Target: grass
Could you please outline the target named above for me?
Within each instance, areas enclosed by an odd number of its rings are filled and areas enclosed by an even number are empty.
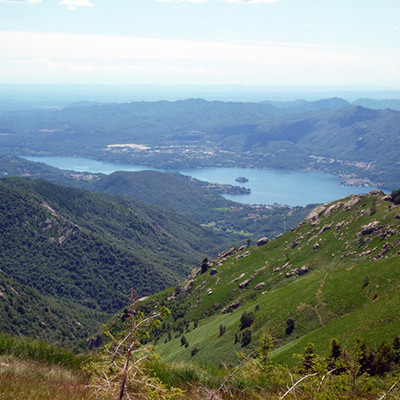
[[[21,360],[9,355],[5,356],[0,356],[0,399],[5,400],[27,399],[32,400],[94,400],[87,386],[87,377],[79,371],[73,371],[64,367],[56,365],[49,365],[33,361]]]
[[[7,335],[0,334],[0,355],[9,355],[22,360],[37,361],[49,365],[58,365],[75,370],[79,370],[83,362],[87,360],[89,356],[83,355],[78,355],[70,350],[53,345],[47,344],[46,342],[27,338],[17,338]]]
[[[257,339],[264,330],[273,336],[275,346],[271,356],[276,362],[293,364],[292,353],[301,353],[309,340],[314,342],[318,352],[324,354],[328,353],[330,340],[335,336],[344,347],[352,348],[358,337],[365,338],[370,345],[375,347],[385,340],[390,342],[400,331],[400,318],[397,314],[400,304],[399,290],[400,286],[400,237],[399,220],[395,218],[400,212],[400,207],[381,199],[379,195],[366,195],[349,211],[343,205],[349,199],[343,199],[330,205],[340,204],[329,215],[321,216],[316,224],[304,223],[295,229],[263,246],[246,249],[242,252],[250,251],[249,255],[242,258],[230,257],[217,267],[218,273],[212,276],[208,273],[197,276],[190,291],[174,300],[167,300],[172,291],[149,298],[148,307],[162,304],[173,309],[177,304],[186,311],[184,316],[174,321],[171,317],[166,321],[173,340],[167,340],[168,329],[157,341],[157,350],[165,361],[178,360],[188,362],[217,365],[237,362],[236,352],[248,352],[257,346]],[[250,328],[253,339],[249,346],[243,348],[234,342],[235,333],[239,332],[239,320],[244,311],[255,313],[255,322]],[[360,236],[362,226],[376,220],[384,227],[376,233]],[[310,270],[303,276],[284,277],[287,271],[305,266]],[[286,334],[287,318],[295,319],[295,328],[292,334]],[[241,303],[239,307],[231,313],[223,313],[224,308],[235,302]],[[176,331],[176,323],[187,321],[190,328],[180,332]],[[239,283],[250,278],[250,284],[244,289],[239,289]],[[181,346],[180,339],[183,332],[190,347]],[[288,261],[291,266],[279,272],[272,272],[275,268],[284,266]],[[222,323],[226,328],[226,333],[219,338],[219,327]],[[263,281],[265,285],[262,290],[255,291],[254,287]],[[388,251],[378,260],[373,259],[384,250],[386,245]],[[194,345],[199,351],[194,355],[190,355]],[[198,327],[193,330],[193,320],[198,320]],[[375,203],[376,209],[372,216],[370,210]],[[336,229],[337,223],[343,223],[340,229]],[[313,250],[315,243],[319,244],[318,250]]]

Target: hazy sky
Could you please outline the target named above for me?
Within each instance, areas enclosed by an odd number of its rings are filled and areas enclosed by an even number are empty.
[[[370,85],[400,89],[400,0],[0,0],[0,83],[75,83],[108,84],[210,84],[273,85]]]

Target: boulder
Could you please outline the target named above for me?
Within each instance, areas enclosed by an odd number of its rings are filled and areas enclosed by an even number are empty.
[[[315,243],[313,246],[313,250],[315,251],[316,250],[320,247],[319,243]]]
[[[309,271],[308,267],[304,266],[303,265],[300,269],[296,269],[296,274],[300,276],[305,274]]]
[[[304,220],[304,222],[311,222],[316,221],[319,217],[326,209],[326,205],[320,205],[314,209],[308,214]]]
[[[227,309],[226,308],[225,312],[231,312],[239,307],[242,304],[238,301],[236,302],[235,302],[229,305]]]
[[[344,210],[348,211],[352,209],[354,206],[355,205],[361,200],[362,196],[358,196],[354,195],[343,205]]]
[[[262,282],[258,284],[254,287],[254,290],[259,290],[263,289],[266,284],[263,282]]]
[[[264,237],[260,238],[257,242],[257,246],[261,246],[267,244],[269,242],[269,238],[267,237]]]
[[[319,232],[318,235],[320,235],[324,232],[328,230],[330,230],[333,225],[333,223],[331,223],[331,224],[323,226]]]
[[[366,225],[362,226],[362,229],[359,235],[367,235],[377,231],[382,228],[382,227],[379,222],[375,220],[370,223]]]
[[[246,280],[242,282],[239,284],[239,288],[244,289],[242,288],[246,288],[249,284],[251,280],[250,279],[246,279]]]

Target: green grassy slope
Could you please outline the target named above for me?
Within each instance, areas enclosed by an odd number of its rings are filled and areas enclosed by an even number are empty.
[[[352,348],[357,337],[362,337],[375,346],[386,340],[391,341],[400,331],[399,301],[400,271],[400,207],[387,200],[382,191],[362,196],[354,196],[321,206],[294,230],[262,246],[243,250],[238,253],[215,260],[212,267],[204,274],[194,274],[180,287],[187,288],[186,294],[178,294],[179,290],[173,288],[152,297],[143,307],[148,310],[160,303],[167,305],[172,310],[172,314],[155,335],[158,350],[166,360],[190,360],[201,363],[235,362],[237,351],[248,351],[257,345],[257,337],[265,330],[273,336],[274,344],[273,359],[290,363],[292,354],[301,352],[309,340],[315,343],[317,352],[323,354],[328,351],[330,338],[337,337],[344,346]],[[249,328],[253,340],[243,348],[240,340],[235,344],[235,335],[243,335],[244,330],[240,331],[240,319],[244,311],[254,314],[254,321]],[[183,333],[190,346],[185,347],[180,344]],[[288,331],[288,320],[294,321],[294,330]],[[226,332],[220,337],[219,329],[220,325],[226,326]],[[246,288],[238,286],[248,280]],[[191,355],[194,347],[198,350],[197,354]],[[215,268],[217,273],[209,274]]]

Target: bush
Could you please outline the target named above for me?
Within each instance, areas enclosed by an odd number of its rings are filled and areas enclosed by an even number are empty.
[[[397,190],[393,190],[391,194],[392,202],[393,200],[394,204],[400,204],[400,189],[395,189]]]
[[[244,312],[241,317],[240,320],[240,330],[246,329],[252,325],[254,321],[254,315],[251,311],[250,313]]]

